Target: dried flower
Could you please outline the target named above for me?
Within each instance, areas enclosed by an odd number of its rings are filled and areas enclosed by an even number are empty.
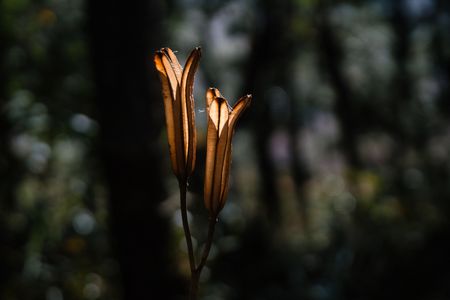
[[[196,150],[196,141],[195,118],[193,91],[194,80],[194,76],[198,66],[202,50],[198,47],[192,51],[187,60],[184,70],[182,68],[172,50],[168,48],[163,48],[156,52],[154,58],[154,62],[159,74],[162,86],[162,91],[164,102],[165,115],[170,156],[173,171],[179,180],[185,181],[188,176],[193,172],[195,166]]]
[[[206,163],[204,187],[204,200],[211,217],[216,218],[218,214],[225,204],[228,190],[228,184],[231,159],[231,144],[237,119],[238,119],[249,105],[251,101],[251,95],[242,96],[232,109],[226,99],[222,97],[219,91],[214,88],[209,88],[206,94],[208,120],[207,131],[207,146]]]

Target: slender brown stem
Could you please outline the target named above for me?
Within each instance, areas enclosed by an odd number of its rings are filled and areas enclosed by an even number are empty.
[[[214,217],[209,219],[209,223],[207,240],[204,247],[200,263],[199,264],[192,275],[191,281],[190,294],[189,300],[195,300],[197,299],[199,280],[201,273],[202,270],[206,263],[212,244],[215,227],[218,218]]]
[[[194,278],[196,267],[193,248],[191,235],[188,221],[187,212],[186,200],[187,186],[186,180],[181,179],[179,180],[180,198],[180,204],[182,220],[183,227],[187,245],[188,251],[189,260],[191,275],[192,278]]]
[[[197,300],[198,294],[198,285],[200,274],[201,273],[195,272],[192,274],[190,286],[189,300]]]
[[[202,255],[201,260],[197,268],[196,269],[196,273],[197,271],[200,276],[200,274],[203,268],[206,263],[210,250],[212,245],[214,232],[215,230],[215,226],[217,222],[217,218],[212,216],[209,220],[208,234],[207,239]]]
[[[180,203],[183,227],[185,235],[188,251],[189,260],[191,275],[191,280],[189,296],[189,300],[196,300],[198,295],[198,288],[200,275],[202,270],[205,265],[212,245],[215,228],[217,221],[217,217],[211,217],[209,221],[208,232],[207,239],[205,244],[200,262],[198,266],[196,266],[192,241],[187,214],[186,196],[187,192],[187,187],[186,180],[179,179],[180,199]]]

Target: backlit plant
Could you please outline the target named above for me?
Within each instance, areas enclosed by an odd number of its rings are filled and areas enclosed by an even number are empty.
[[[251,95],[247,95],[239,99],[233,108],[228,103],[216,88],[209,88],[206,93],[207,128],[206,161],[204,185],[204,202],[209,214],[209,222],[207,240],[198,265],[195,258],[187,215],[186,198],[188,178],[194,170],[196,157],[196,139],[195,116],[193,90],[195,73],[198,67],[201,51],[198,46],[190,53],[183,70],[171,48],[163,48],[155,53],[154,62],[161,81],[164,104],[167,133],[171,163],[173,171],[178,180],[180,192],[180,205],[183,225],[188,251],[191,276],[191,283],[189,296],[191,300],[197,299],[199,277],[208,257],[212,243],[215,225],[217,222],[219,213],[224,206],[227,198],[229,175],[231,160],[231,144],[237,120],[249,105],[251,101]]]

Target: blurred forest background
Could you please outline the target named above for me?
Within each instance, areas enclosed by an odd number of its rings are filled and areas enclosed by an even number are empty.
[[[176,0],[164,1],[0,0],[0,300],[157,299],[184,299],[189,272],[178,208],[178,188],[170,168],[159,79],[151,61],[155,50],[166,46],[176,50],[182,64],[192,48],[201,44],[203,52],[195,88],[199,151],[197,169],[190,183],[189,207],[196,249],[205,241],[207,216],[202,200],[202,191],[205,124],[204,94],[208,86],[217,86],[232,103],[241,95],[253,93],[254,102],[239,124],[235,137],[229,198],[221,217],[210,259],[202,280],[202,300],[291,300],[450,299],[450,92],[450,2],[446,0],[282,0]]]

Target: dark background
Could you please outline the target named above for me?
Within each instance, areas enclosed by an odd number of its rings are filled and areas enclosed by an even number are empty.
[[[349,1],[303,0],[178,0],[164,1],[0,0],[0,300],[143,299],[184,299],[189,274],[185,244],[179,216],[177,183],[170,170],[160,84],[152,63],[153,51],[166,46],[175,50],[182,63],[194,46],[202,45],[203,52],[195,88],[198,141],[198,164],[190,182],[189,207],[196,250],[205,242],[207,215],[202,202],[205,125],[204,94],[208,86],[218,87],[231,103],[244,94],[253,93],[253,103],[238,125],[234,143],[230,193],[219,222],[209,263],[202,276],[201,299],[291,300],[450,299],[450,156],[449,83],[450,57],[450,2],[443,0],[359,0]]]

